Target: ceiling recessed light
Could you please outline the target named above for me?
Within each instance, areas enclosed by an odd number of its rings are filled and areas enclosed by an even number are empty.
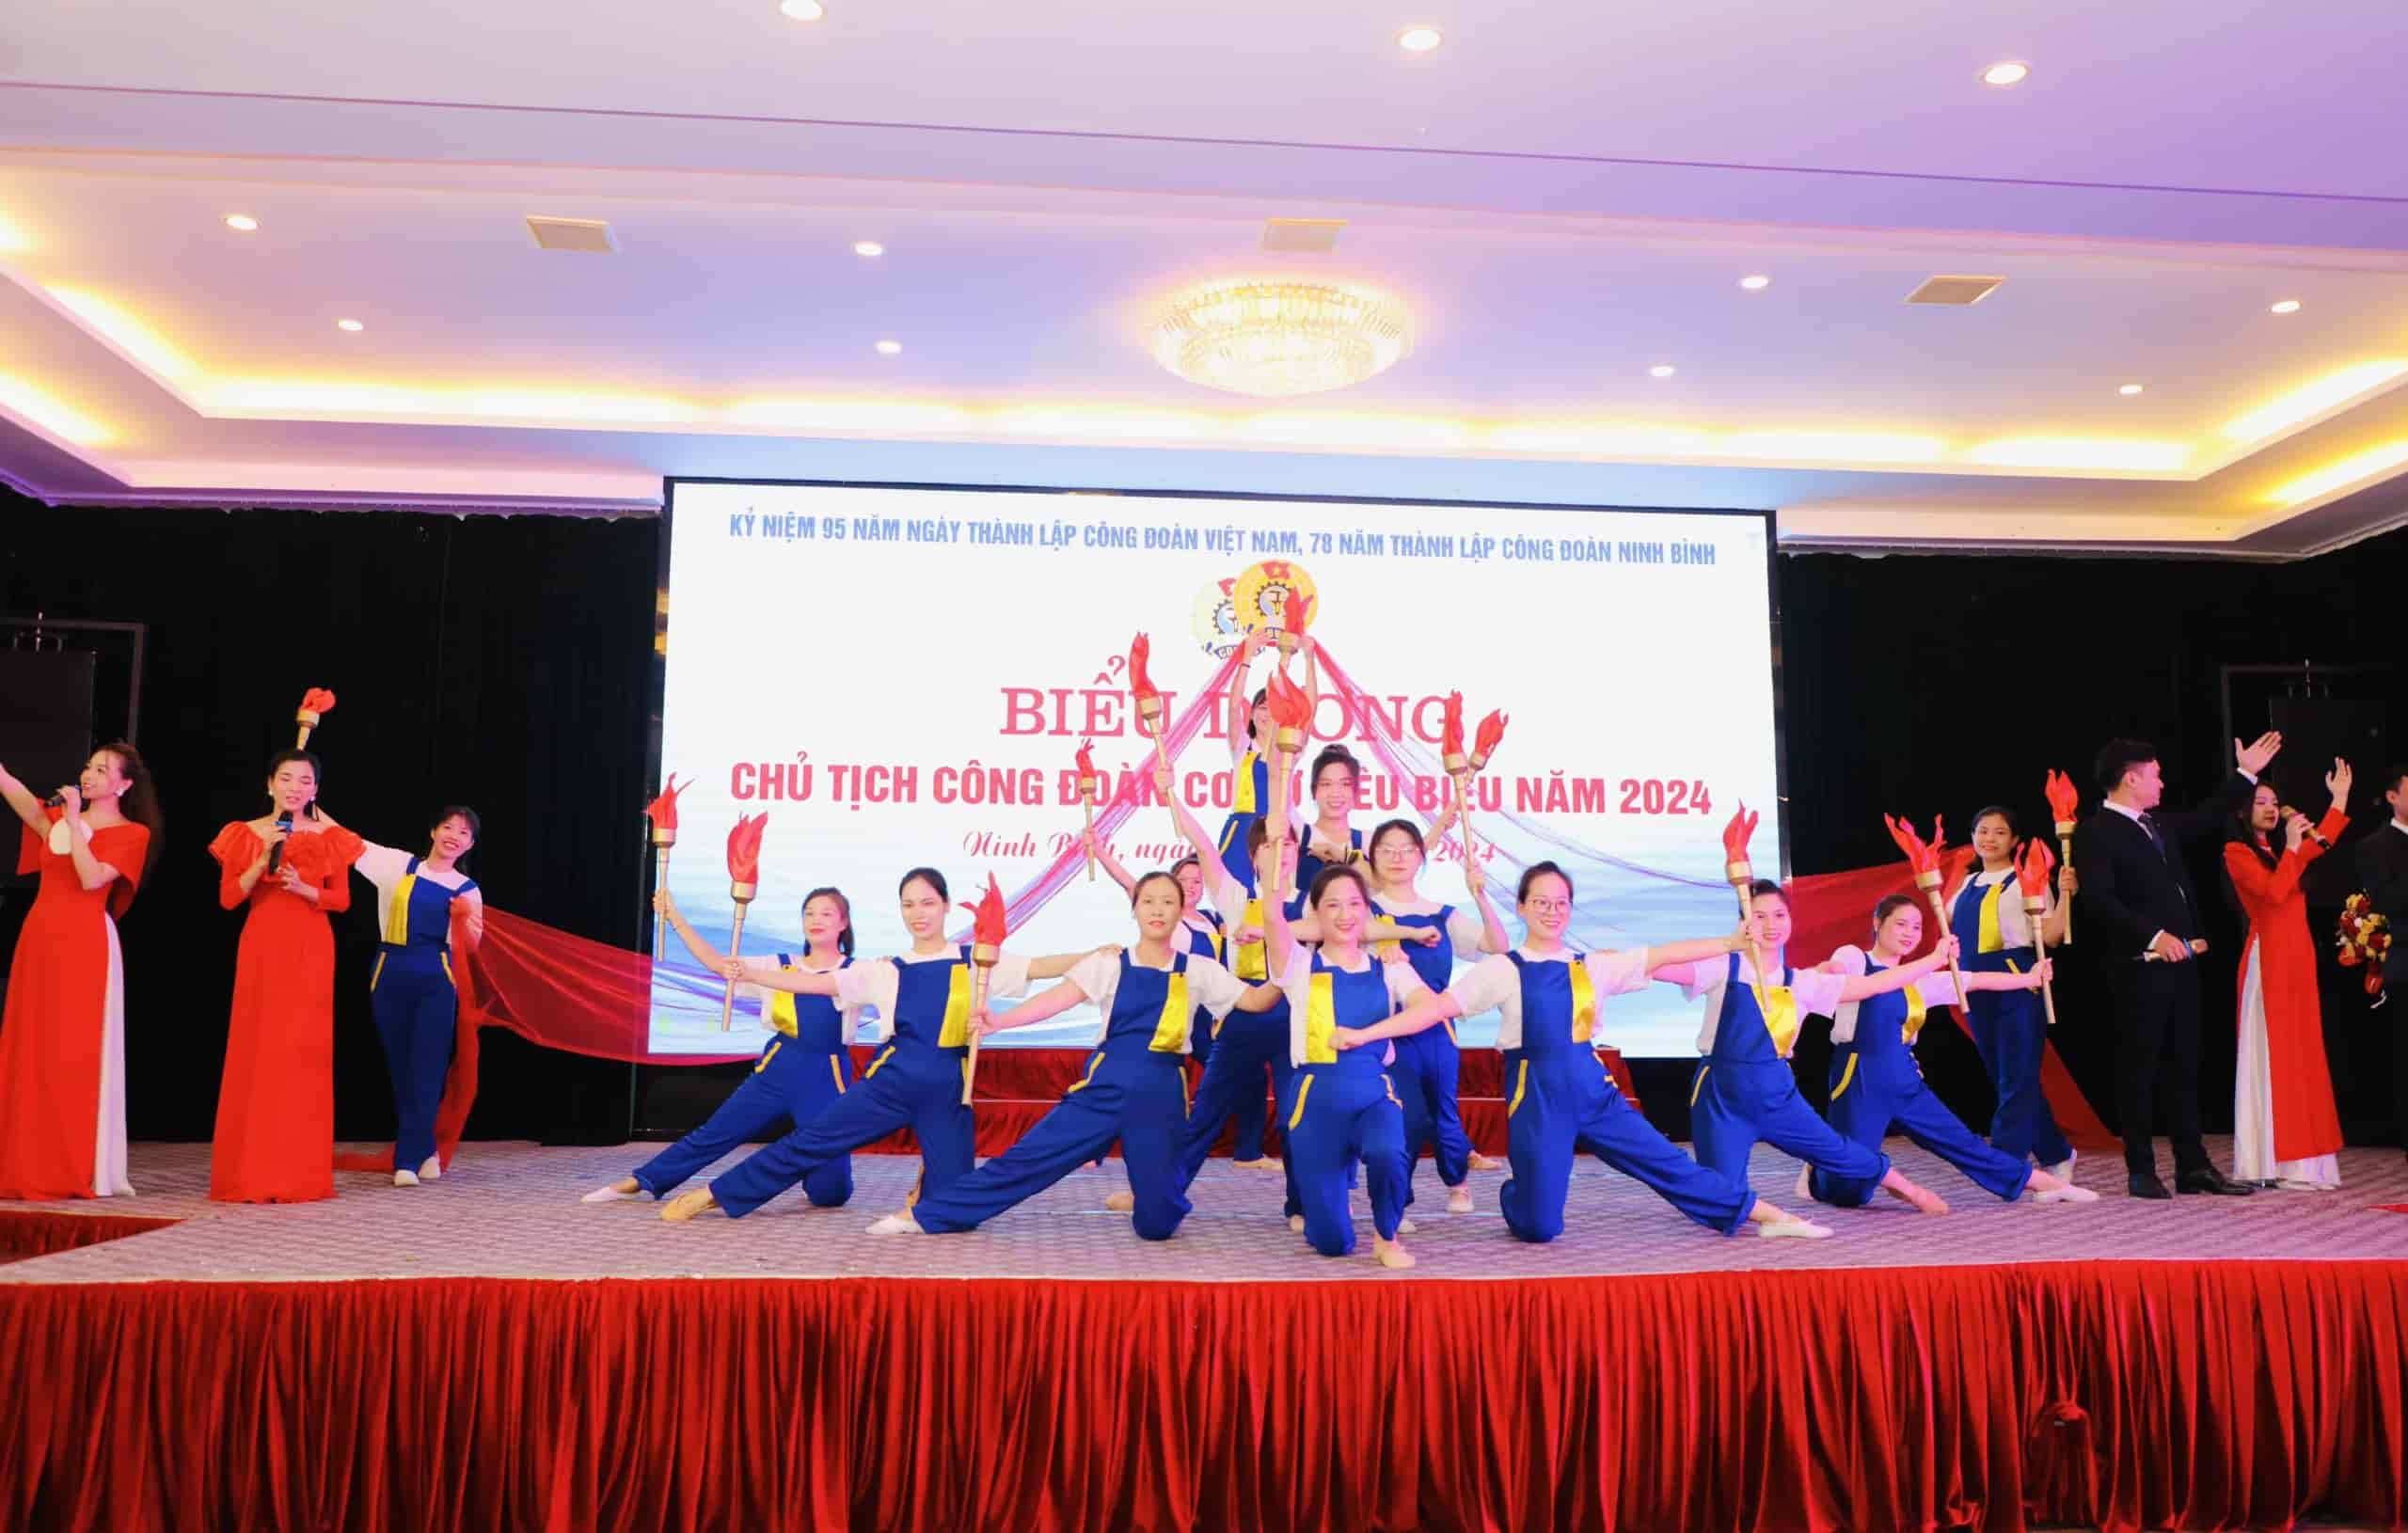
[[[2271,312],[2279,315],[2285,315],[2299,311],[2302,307],[2301,301],[2296,299],[2284,299],[2271,305]]]
[[[347,332],[356,333],[364,329],[363,322],[351,318],[341,318],[336,322],[338,328]]]
[[[823,19],[826,8],[816,0],[781,0],[779,11],[789,19],[803,22],[812,22]]]
[[[1674,375],[1676,370],[1672,365],[1659,364],[1649,368],[1650,376],[1656,378],[1666,378]]]
[[[1769,286],[1771,279],[1767,275],[1750,275],[1739,279],[1739,286],[1748,291],[1760,291]]]
[[[2018,61],[2004,61],[1991,65],[1980,75],[1983,83],[1995,87],[2008,87],[2020,83],[2030,72],[2028,65]]]
[[[257,219],[250,215],[243,213],[231,213],[225,216],[224,222],[230,229],[245,232],[255,231],[259,227]]]
[[[879,340],[875,344],[875,349],[879,355],[890,356],[898,355],[902,349],[901,342],[892,340]]]
[[[857,242],[851,247],[855,255],[865,258],[874,258],[881,256],[885,253],[885,247],[879,242],[865,240]]]
[[[2128,383],[2119,387],[2118,393],[2125,396],[2138,395],[2144,391],[2144,386],[2138,383]]]
[[[1443,35],[1437,27],[1425,25],[1417,25],[1405,29],[1397,36],[1398,45],[1408,52],[1426,53],[1435,49],[1443,40]]]

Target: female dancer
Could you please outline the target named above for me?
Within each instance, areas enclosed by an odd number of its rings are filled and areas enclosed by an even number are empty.
[[[1463,870],[1477,916],[1420,895],[1415,883],[1425,859],[1422,831],[1407,818],[1386,820],[1371,832],[1369,844],[1375,911],[1401,925],[1435,931],[1436,941],[1402,950],[1416,972],[1434,993],[1453,984],[1457,947],[1486,955],[1503,955],[1513,945],[1487,894],[1481,866],[1467,858]],[[1448,1211],[1467,1213],[1474,1207],[1466,1179],[1474,1160],[1457,1103],[1461,1054],[1450,1019],[1441,1031],[1422,1030],[1398,1036],[1388,1073],[1403,1101],[1408,1171],[1415,1169],[1425,1144],[1433,1148],[1440,1180],[1449,1188]],[[1414,1201],[1409,1179],[1405,1202]]]
[[[1520,1240],[1545,1243],[1561,1234],[1573,1160],[1583,1148],[1645,1185],[1697,1223],[1727,1234],[1751,1222],[1762,1237],[1824,1238],[1831,1232],[1754,1197],[1744,1182],[1708,1170],[1683,1153],[1625,1102],[1595,1050],[1600,998],[1644,988],[1651,968],[1712,957],[1732,951],[1742,940],[1726,936],[1623,952],[1578,953],[1563,942],[1574,899],[1571,877],[1550,861],[1525,870],[1516,895],[1527,934],[1520,949],[1484,958],[1449,991],[1425,993],[1388,1020],[1335,1035],[1336,1048],[1352,1051],[1385,1037],[1408,1037],[1458,1016],[1500,1009],[1499,1045],[1513,1089],[1508,1116],[1511,1177],[1498,1198],[1509,1229]]]
[[[1719,965],[1708,960],[1658,962],[1652,977],[1682,986],[1690,997],[1707,996],[1707,1021],[1700,1035],[1702,1060],[1692,1091],[1692,1137],[1698,1162],[1745,1187],[1750,1152],[1760,1139],[1830,1174],[1872,1182],[1927,1215],[1947,1212],[1945,1201],[1909,1179],[1881,1153],[1843,1138],[1798,1096],[1788,1057],[1803,1015],[1831,1015],[1840,1004],[1894,991],[1946,963],[1955,945],[1945,937],[1925,959],[1855,978],[1788,969],[1781,956],[1793,926],[1787,893],[1777,883],[1758,879],[1752,886],[1755,944],[1770,957],[1777,979],[1767,987],[1737,950]]]
[[[40,875],[39,890],[14,947],[0,1033],[0,1198],[35,1199],[131,1195],[125,1138],[123,967],[115,921],[128,909],[158,843],[159,813],[148,770],[132,745],[118,741],[93,753],[79,774],[79,784],[57,789],[57,808],[47,808],[16,778],[0,766],[0,797],[23,822],[17,872]]]
[[[1265,688],[1253,690],[1249,703],[1246,685],[1253,657],[1275,637],[1268,627],[1252,630],[1242,639],[1237,666],[1229,686],[1227,733],[1232,763],[1233,783],[1232,807],[1212,847],[1216,859],[1231,877],[1245,877],[1252,864],[1246,849],[1246,830],[1270,808],[1270,742],[1274,728]]]
[[[922,1147],[922,1193],[939,1193],[971,1170],[974,1160],[974,1116],[961,1099],[968,1068],[971,985],[970,944],[947,942],[943,933],[950,894],[941,872],[918,867],[906,874],[897,890],[903,922],[913,940],[911,953],[823,973],[753,967],[731,958],[721,968],[725,976],[796,994],[833,998],[842,1008],[874,1007],[890,1027],[890,1040],[864,1071],[861,1083],[810,1121],[750,1156],[705,1188],[685,1193],[662,1206],[661,1219],[685,1223],[715,1206],[740,1218],[826,1165],[902,1127],[911,1126]],[[1026,959],[1006,952],[988,976],[989,996],[1008,999],[1023,993],[1030,980],[1063,976],[1085,953]]]
[[[1266,1010],[1277,993],[1268,985],[1248,987],[1212,958],[1192,953],[1177,941],[1185,899],[1174,877],[1158,870],[1138,879],[1131,901],[1139,934],[1133,952],[1096,954],[1079,962],[1061,984],[998,1018],[980,1012],[971,1021],[984,1035],[1049,1019],[1083,1001],[1092,1001],[1106,1019],[1105,1033],[1080,1078],[1047,1114],[1012,1146],[943,1190],[926,1193],[916,1205],[872,1224],[871,1234],[966,1232],[1034,1195],[1120,1143],[1130,1183],[1133,1227],[1140,1240],[1167,1241],[1190,1210],[1180,1159],[1187,1105],[1183,1059],[1196,1014],[1225,1017],[1231,1009]]]
[[[1382,1067],[1382,1050],[1338,1050],[1333,1037],[1339,1028],[1366,1030],[1429,992],[1420,978],[1404,963],[1382,963],[1368,951],[1370,909],[1368,883],[1354,867],[1324,869],[1307,895],[1307,908],[1319,920],[1321,945],[1309,948],[1295,936],[1282,901],[1265,906],[1267,957],[1288,1002],[1292,1075],[1280,1105],[1286,1129],[1289,1176],[1307,1242],[1323,1256],[1342,1256],[1354,1251],[1355,1241],[1347,1191],[1350,1169],[1359,1158],[1367,1172],[1377,1260],[1388,1268],[1410,1268],[1415,1260],[1398,1241],[1407,1179],[1402,1106]]]
[[[218,895],[224,908],[248,907],[238,949],[227,1055],[215,1125],[210,1196],[216,1201],[299,1202],[333,1197],[333,940],[326,915],[350,908],[349,870],[364,847],[358,837],[320,818],[314,807],[323,775],[316,756],[294,749],[278,753],[269,764],[270,814],[225,826],[209,847],[222,868]]]
[[[854,1084],[849,1047],[856,1039],[861,1010],[822,996],[755,988],[763,1002],[764,1025],[773,1032],[753,1069],[706,1122],[622,1178],[583,1196],[583,1203],[608,1203],[647,1194],[659,1200],[704,1167],[783,1120],[796,1130],[816,1119]],[[784,952],[768,960],[746,959],[739,966],[748,977],[765,970],[831,975],[853,963],[854,942],[848,900],[837,889],[822,887],[807,893],[800,911],[806,946],[800,963]],[[849,1155],[839,1155],[802,1178],[807,1198],[816,1208],[841,1207],[853,1192]],[[729,959],[695,932],[664,889],[656,892],[655,903],[697,961],[712,972],[725,972]]]
[[[2040,1067],[2047,1045],[2046,1013],[2038,996],[2025,988],[1987,989],[1970,983],[1964,1016],[1993,1085],[1996,1108],[1990,1128],[1989,1146],[2015,1159],[2033,1159],[2059,1180],[2068,1179],[2077,1155],[2058,1128],[2040,1086]],[[1976,813],[1971,839],[1978,866],[1957,892],[1950,908],[1950,929],[1960,944],[1960,968],[1967,973],[2026,973],[2038,961],[2033,933],[2015,883],[2016,828],[2011,811],[1992,805]],[[2079,885],[2070,863],[2059,868],[2058,893],[2044,915],[2041,934],[2051,946],[2064,941],[2070,899]]]
[[[458,1028],[458,992],[451,959],[452,911],[461,909],[471,943],[483,938],[483,894],[457,863],[472,849],[482,830],[478,814],[467,806],[449,805],[437,811],[428,830],[428,851],[422,856],[363,840],[356,867],[375,888],[379,953],[370,981],[372,1012],[388,1060],[397,1114],[393,1180],[396,1187],[413,1187],[442,1175],[434,1130]],[[331,815],[318,812],[321,825],[337,828]]]
[[[2340,1183],[2337,1154],[2342,1141],[2323,1045],[2316,970],[2316,947],[2306,923],[2306,900],[2299,886],[2305,868],[2342,834],[2353,771],[2338,758],[2325,780],[2331,806],[2312,830],[2304,814],[2285,812],[2273,787],[2259,785],[2245,818],[2224,846],[2226,873],[2248,921],[2239,980],[2239,1052],[2235,1103],[2234,1177],[2289,1190],[2334,1191]],[[2278,857],[2269,840],[2278,821],[2285,826],[2285,847]]]
[[[1306,830],[1306,845],[1297,861],[1298,888],[1311,889],[1325,867],[1358,863],[1363,858],[1364,833],[1351,826],[1350,816],[1356,800],[1360,771],[1358,762],[1344,745],[1333,742],[1315,755],[1307,782],[1319,814]]]
[[[1178,937],[1188,952],[1222,962],[1227,928],[1219,910],[1201,906],[1205,889],[1204,864],[1199,854],[1191,854],[1176,862],[1168,873],[1180,890],[1182,900]],[[1133,901],[1139,881],[1112,852],[1110,846],[1088,831],[1083,839],[1088,851]],[[1201,1067],[1209,1067],[1213,1032],[1200,1004],[1190,1035],[1190,1055]],[[1012,1025],[1023,1025],[1016,1015]]]
[[[1912,1051],[1930,1005],[1957,1004],[1956,988],[1947,972],[1932,972],[1899,989],[1838,1005],[1834,1014],[1829,1122],[1842,1136],[1875,1151],[1894,1124],[1921,1147],[1949,1162],[1985,1190],[2010,1203],[2030,1189],[2036,1204],[2097,1202],[2097,1194],[1993,1147],[1979,1138],[1925,1087]],[[1876,906],[1872,954],[1846,944],[1822,966],[1822,972],[1850,979],[1897,969],[1923,940],[1923,913],[1913,896],[1893,893]],[[1828,1204],[1853,1208],[1871,1201],[1873,1181],[1840,1177],[1810,1166],[1799,1176],[1800,1190]],[[2024,971],[1977,970],[1964,975],[1967,992],[2036,991],[2050,969],[2045,961]]]

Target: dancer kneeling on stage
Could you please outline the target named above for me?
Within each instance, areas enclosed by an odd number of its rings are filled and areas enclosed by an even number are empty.
[[[1385,1049],[1339,1051],[1334,1038],[1339,1028],[1366,1030],[1429,991],[1408,964],[1376,960],[1364,945],[1372,917],[1367,880],[1353,867],[1333,866],[1317,877],[1307,897],[1307,909],[1318,921],[1321,946],[1309,948],[1295,936],[1282,903],[1263,902],[1269,963],[1288,1002],[1292,1075],[1279,1106],[1286,1132],[1288,1170],[1303,1232],[1312,1248],[1329,1257],[1352,1254],[1355,1241],[1347,1191],[1350,1168],[1359,1159],[1368,1178],[1376,1256],[1385,1267],[1408,1268],[1415,1260],[1397,1241],[1407,1184],[1402,1107],[1384,1069]]]
[[[1933,953],[1912,963],[1853,978],[1786,968],[1781,957],[1793,925],[1789,901],[1781,884],[1761,880],[1753,883],[1754,947],[1770,957],[1775,983],[1765,985],[1749,959],[1735,951],[1725,961],[1657,963],[1655,979],[1682,985],[1691,997],[1710,996],[1700,1043],[1703,1059],[1692,1088],[1692,1140],[1699,1162],[1745,1186],[1751,1148],[1760,1139],[1830,1175],[1871,1182],[1926,1214],[1947,1213],[1945,1201],[1909,1179],[1881,1152],[1842,1138],[1798,1093],[1788,1058],[1803,1015],[1832,1015],[1840,1004],[1894,991],[1948,962],[1955,940],[1944,935]]]
[[[584,1203],[608,1203],[647,1194],[664,1197],[697,1172],[784,1120],[791,1130],[812,1123],[855,1084],[849,1048],[857,1035],[861,1010],[825,996],[763,989],[765,1021],[774,1032],[750,1074],[704,1124],[619,1180],[585,1195]],[[801,908],[806,948],[800,962],[781,952],[773,962],[749,958],[740,965],[750,984],[762,972],[797,971],[830,976],[852,964],[854,946],[848,899],[835,888],[811,890]],[[817,1208],[841,1207],[853,1192],[848,1154],[824,1162],[802,1180],[806,1196]],[[656,909],[669,921],[692,956],[710,972],[725,973],[728,959],[696,933],[663,889],[655,894]]]
[[[926,1193],[915,1206],[872,1224],[871,1234],[965,1232],[1034,1195],[1121,1143],[1133,1200],[1133,1227],[1141,1240],[1168,1240],[1190,1210],[1179,1155],[1188,1110],[1184,1067],[1194,1018],[1199,1008],[1217,1019],[1237,1008],[1261,1012],[1279,998],[1270,985],[1247,987],[1216,961],[1177,944],[1184,899],[1175,877],[1157,870],[1137,879],[1132,900],[1140,936],[1133,952],[1099,953],[1082,960],[1060,985],[997,1018],[981,1013],[972,1022],[984,1035],[1049,1019],[1083,1001],[1092,1001],[1107,1019],[1103,1039],[1085,1063],[1083,1076],[1022,1139],[946,1189]]]
[[[911,953],[818,974],[803,969],[753,971],[732,959],[721,971],[729,977],[801,995],[832,996],[841,1007],[875,1007],[890,1027],[890,1038],[853,1088],[810,1122],[757,1151],[704,1189],[683,1193],[662,1207],[661,1219],[683,1223],[716,1206],[739,1218],[854,1149],[909,1126],[921,1145],[923,1192],[935,1193],[969,1173],[974,1162],[974,1115],[964,1100],[971,1007],[970,945],[946,941],[943,932],[950,894],[942,874],[928,867],[907,872],[899,886],[900,914],[913,942]],[[1085,953],[1027,959],[1005,953],[989,976],[989,995],[1008,999],[1022,994],[1031,979],[1060,978]]]
[[[1543,861],[1522,874],[1517,897],[1527,937],[1520,949],[1484,958],[1447,992],[1426,992],[1393,1018],[1360,1030],[1340,1030],[1333,1041],[1340,1051],[1418,1033],[1455,1017],[1500,1009],[1498,1038],[1509,1090],[1508,1125],[1511,1177],[1500,1191],[1499,1205],[1511,1231],[1521,1240],[1544,1243],[1561,1234],[1573,1159],[1583,1148],[1655,1191],[1690,1219],[1727,1234],[1752,1221],[1762,1236],[1820,1238],[1831,1232],[1754,1197],[1745,1183],[1703,1168],[1660,1133],[1623,1098],[1596,1050],[1599,1000],[1645,988],[1653,966],[1710,958],[1732,951],[1738,939],[1723,936],[1631,951],[1581,954],[1562,940],[1572,909],[1572,880],[1556,863]]]
[[[1919,1146],[1949,1162],[1988,1192],[2012,1202],[2029,1189],[2037,1203],[2095,1203],[2097,1194],[1985,1143],[1925,1087],[1912,1051],[1930,1005],[1957,1004],[1955,982],[1947,972],[1932,972],[1896,990],[1839,1005],[1834,1015],[1829,1122],[1844,1137],[1876,1152],[1893,1124]],[[1821,969],[1847,980],[1895,970],[1923,938],[1923,915],[1912,896],[1893,893],[1876,906],[1873,952],[1843,945]],[[1824,1203],[1851,1208],[1871,1201],[1875,1182],[1840,1177],[1810,1166],[1800,1177],[1800,1190]],[[1967,991],[2037,990],[2052,966],[2044,960],[2026,972],[1985,971],[1964,975]]]

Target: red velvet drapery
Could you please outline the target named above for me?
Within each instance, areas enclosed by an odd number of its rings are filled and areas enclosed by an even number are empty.
[[[15,1383],[0,1421],[0,1525],[17,1528],[677,1529],[1560,1528],[1852,1529],[2281,1526],[2308,1512],[2386,1528],[2402,1524],[2408,1271],[2398,1264],[2226,1262],[1788,1272],[1526,1281],[1218,1283],[444,1280],[341,1283],[0,1286],[0,1376]]]

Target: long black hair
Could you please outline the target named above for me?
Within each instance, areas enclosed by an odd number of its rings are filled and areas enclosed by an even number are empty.
[[[845,925],[837,939],[840,955],[849,959],[855,954],[855,942],[848,898],[836,887],[823,886],[810,891],[803,899],[801,908],[805,912],[813,900],[827,897],[836,902],[844,917]]]
[[[943,874],[935,868],[923,866],[910,869],[898,882],[897,891],[898,898],[914,879],[927,881],[942,901],[950,902],[949,889]]]
[[[141,877],[145,881],[160,857],[164,837],[164,820],[152,775],[133,743],[119,739],[101,747],[101,751],[117,758],[120,773],[129,780],[129,786],[119,798],[119,812],[130,822],[141,824],[149,833]]]

